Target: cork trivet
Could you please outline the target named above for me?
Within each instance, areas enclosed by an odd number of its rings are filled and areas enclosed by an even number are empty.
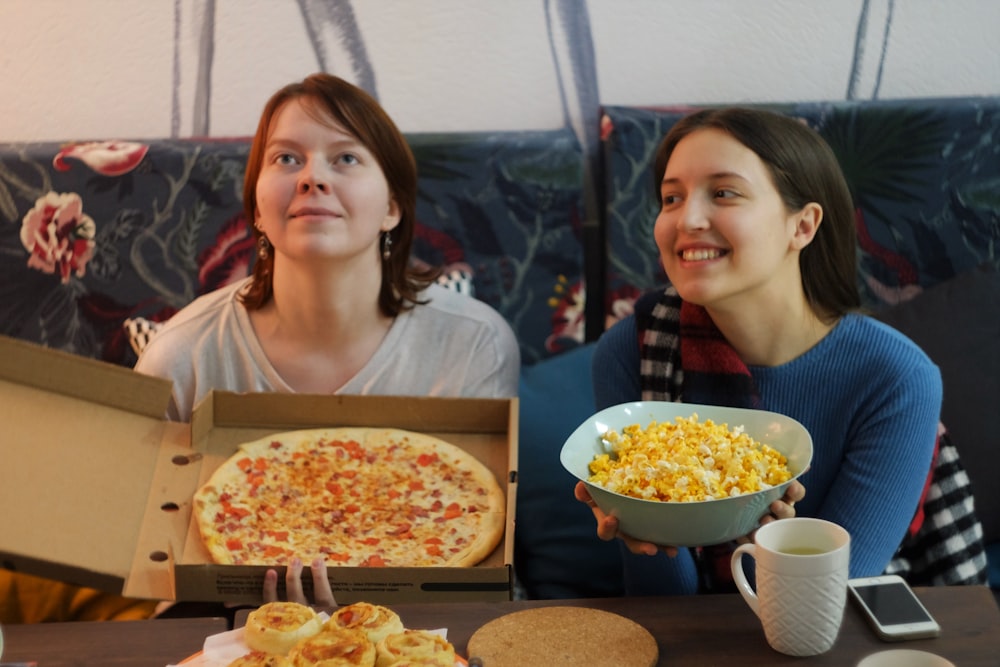
[[[653,667],[658,661],[658,647],[656,641],[648,631],[637,623],[617,614],[583,607],[553,606],[515,612],[496,619],[479,628],[468,641],[468,654],[482,659],[485,667],[524,667],[528,665],[586,665],[590,667]]]

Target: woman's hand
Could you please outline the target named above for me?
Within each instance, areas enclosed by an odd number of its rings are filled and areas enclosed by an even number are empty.
[[[336,607],[337,603],[328,580],[326,564],[322,559],[317,558],[310,565],[316,606],[327,607]],[[300,558],[294,558],[288,565],[285,578],[287,601],[308,605],[311,604],[306,598],[303,590],[301,577],[303,569],[303,564]],[[264,602],[278,601],[277,586],[278,576],[276,570],[268,569],[265,575],[263,591]]]
[[[770,512],[762,517],[760,524],[762,525],[778,519],[784,519],[796,516],[796,512],[794,508],[795,503],[803,499],[807,490],[798,480],[794,480],[789,486],[782,498],[771,503],[769,507]]]
[[[776,520],[791,518],[796,516],[796,512],[794,506],[796,502],[803,499],[806,491],[804,486],[796,479],[789,486],[782,498],[771,503],[769,507],[769,512],[760,519],[759,527]],[[749,535],[740,538],[736,541],[741,544],[753,542],[755,531]]]
[[[676,547],[670,546],[661,546],[648,542],[641,541],[624,534],[619,530],[617,517],[604,513],[592,498],[585,484],[581,481],[575,486],[574,493],[577,500],[586,504],[590,507],[597,522],[597,533],[599,538],[605,541],[609,541],[617,537],[621,539],[629,550],[634,554],[655,555],[660,551],[662,551],[672,557],[676,555],[678,551]]]

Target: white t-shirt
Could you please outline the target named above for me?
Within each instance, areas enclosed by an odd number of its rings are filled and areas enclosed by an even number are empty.
[[[376,353],[359,372],[333,394],[463,397],[516,397],[521,362],[517,340],[507,321],[487,304],[438,285],[430,285],[419,299],[428,301],[398,314]],[[171,318],[156,334],[141,354],[134,370],[174,381],[174,389],[167,415],[168,419],[189,422],[193,407],[210,389],[238,392],[293,392],[265,356],[245,307],[236,298],[249,279],[201,296]]]

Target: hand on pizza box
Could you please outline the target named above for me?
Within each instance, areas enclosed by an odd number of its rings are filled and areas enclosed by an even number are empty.
[[[293,558],[287,567],[285,580],[287,601],[308,605],[313,604],[320,607],[336,607],[337,603],[328,579],[326,563],[318,558],[313,560],[310,567],[311,571],[315,598],[313,602],[309,601],[304,594],[301,577],[303,569],[303,564],[300,558]],[[264,602],[278,601],[277,583],[278,577],[276,570],[270,569],[265,573],[264,588]]]

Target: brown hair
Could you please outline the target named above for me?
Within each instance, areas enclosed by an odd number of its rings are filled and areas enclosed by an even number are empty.
[[[655,192],[658,200],[660,195],[660,183],[674,148],[684,137],[699,129],[713,128],[727,133],[756,154],[765,165],[780,196],[789,211],[797,211],[810,202],[817,202],[823,210],[823,220],[812,242],[801,251],[799,262],[804,293],[813,310],[822,318],[834,319],[861,306],[857,280],[856,232],[853,200],[835,154],[822,137],[803,122],[779,113],[757,109],[732,107],[697,111],[678,121],[667,134],[657,151],[655,159]]]
[[[267,102],[261,115],[247,160],[243,191],[244,213],[255,240],[259,242],[262,234],[255,226],[257,209],[256,186],[261,171],[267,139],[274,117],[285,104],[296,99],[305,99],[312,103],[305,107],[320,122],[335,122],[364,145],[375,157],[386,179],[390,192],[400,211],[400,222],[389,232],[392,251],[389,259],[382,259],[382,283],[379,295],[379,307],[385,315],[392,317],[418,303],[417,294],[437,277],[439,269],[418,269],[410,265],[409,258],[416,221],[417,174],[415,159],[405,139],[392,120],[373,97],[353,84],[329,74],[318,73],[279,89]],[[252,310],[264,306],[273,297],[273,253],[255,261],[252,273],[252,282],[241,298],[247,308]]]

